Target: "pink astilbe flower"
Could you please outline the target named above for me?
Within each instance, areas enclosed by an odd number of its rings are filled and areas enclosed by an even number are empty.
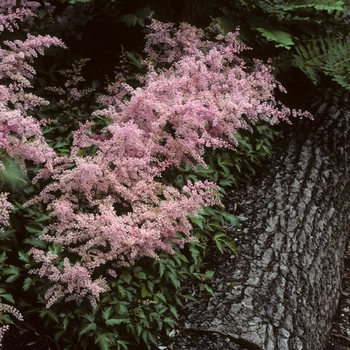
[[[187,218],[188,214],[195,216],[202,206],[218,204],[214,196],[217,190],[215,185],[208,183],[187,184],[182,193],[170,186],[165,185],[155,179],[161,176],[161,169],[152,153],[153,140],[132,123],[129,122],[121,126],[113,125],[109,128],[112,136],[102,141],[83,137],[84,133],[75,133],[75,147],[80,146],[89,147],[92,143],[100,148],[94,157],[79,157],[73,152],[66,169],[52,176],[57,182],[47,187],[41,194],[41,200],[48,203],[48,209],[55,221],[52,225],[48,226],[42,235],[41,239],[60,245],[64,251],[76,257],[70,264],[84,270],[91,280],[95,270],[100,267],[112,263],[117,266],[129,265],[142,256],[157,257],[158,251],[173,252],[172,243],[183,244],[192,239],[190,235],[191,226]],[[40,273],[55,283],[55,297],[70,297],[79,301],[81,288],[75,280],[70,280],[72,291],[68,291],[66,284],[64,269],[58,270],[58,262],[52,261],[47,254],[33,250],[35,260],[43,263]],[[95,292],[87,293],[88,288],[96,285],[89,283],[84,291],[91,301],[96,299]],[[80,206],[83,201],[85,209]],[[62,194],[57,197],[57,191]],[[182,237],[176,237],[180,232]]]
[[[93,280],[92,275],[97,268],[112,262],[120,266],[132,264],[137,259],[143,256],[157,257],[156,251],[164,251],[168,253],[173,253],[172,243],[183,244],[193,239],[190,235],[191,227],[187,215],[197,215],[198,210],[204,205],[211,205],[218,202],[209,194],[210,190],[216,188],[213,184],[205,183],[188,184],[185,191],[188,195],[180,193],[172,187],[168,187],[163,190],[164,200],[158,199],[158,204],[135,201],[132,206],[132,211],[122,216],[115,208],[115,200],[112,196],[93,202],[96,206],[94,213],[76,213],[78,206],[62,198],[51,203],[49,209],[53,210],[51,215],[57,218],[57,222],[48,228],[40,238],[60,245],[70,254],[79,257],[79,261],[75,262],[64,259],[65,263],[63,268],[57,269],[57,257],[36,249],[30,250],[35,260],[42,263],[42,267],[32,272],[45,276],[55,284],[47,293],[48,307],[59,297],[64,297],[68,300],[76,300],[80,301],[83,296],[87,296],[94,306],[99,295],[107,289],[101,283],[101,279]],[[48,234],[54,228],[55,235]],[[184,238],[176,237],[180,232]],[[141,192],[138,197],[143,197]]]
[[[9,86],[13,93],[20,92],[23,94],[23,89],[31,86],[29,79],[33,77],[36,73],[32,66],[27,63],[27,61],[31,62],[39,55],[44,55],[44,49],[53,46],[65,47],[64,43],[59,39],[48,35],[44,36],[39,35],[35,36],[28,34],[27,39],[23,41],[19,40],[9,41],[4,41],[4,45],[8,45],[9,49],[0,48],[0,79],[10,78],[13,82]]]
[[[8,227],[9,223],[9,212],[13,209],[13,205],[7,200],[7,193],[0,193],[0,231],[5,228]]]
[[[146,51],[149,55],[147,63],[149,70],[142,87],[134,90],[122,80],[108,87],[110,95],[99,98],[105,108],[95,113],[110,118],[110,125],[105,128],[100,135],[91,134],[90,128],[92,123],[81,124],[79,129],[74,132],[74,141],[70,156],[54,159],[50,169],[46,168],[37,176],[37,180],[50,178],[55,181],[48,186],[30,203],[46,202],[54,222],[44,230],[41,239],[60,245],[62,253],[58,257],[35,248],[31,251],[36,261],[43,264],[35,272],[47,277],[53,284],[47,295],[49,305],[60,297],[70,300],[81,300],[81,296],[87,296],[94,306],[98,296],[104,289],[101,285],[103,279],[93,279],[102,266],[106,267],[106,273],[111,279],[110,267],[129,265],[144,256],[156,258],[159,252],[173,253],[173,244],[183,244],[191,240],[191,226],[187,216],[196,216],[203,206],[218,204],[216,199],[218,188],[212,183],[189,183],[180,191],[162,181],[161,177],[164,171],[178,166],[184,162],[194,166],[201,162],[205,166],[202,156],[206,147],[224,147],[233,149],[238,145],[234,135],[241,129],[249,129],[250,125],[260,120],[274,123],[280,120],[289,120],[290,115],[298,116],[309,115],[298,111],[291,111],[274,99],[274,89],[281,88],[278,82],[273,78],[270,67],[258,60],[252,60],[248,65],[239,55],[246,47],[237,40],[237,33],[217,33],[216,41],[207,40],[204,32],[184,23],[177,31],[173,25],[154,22],[149,28]],[[94,148],[94,153],[84,157],[80,156],[82,149]],[[216,33],[213,26],[209,34]],[[84,283],[79,276],[84,276]],[[156,65],[164,63],[162,67]]]
[[[54,151],[47,145],[41,132],[40,125],[33,117],[24,117],[19,110],[10,110],[0,103],[0,148],[4,149],[9,156],[19,161],[24,171],[25,169],[24,161],[30,160],[36,163],[43,163],[48,162],[47,167],[55,155]]]
[[[45,36],[35,36],[28,34],[26,40],[3,41],[9,49],[0,48],[0,149],[5,150],[6,154],[15,159],[19,162],[23,170],[25,170],[25,161],[30,160],[36,163],[46,163],[47,168],[55,156],[54,151],[47,145],[42,134],[40,123],[32,117],[27,116],[27,111],[35,107],[48,104],[44,99],[26,91],[26,89],[31,87],[30,79],[34,76],[36,72],[30,64],[38,55],[44,54],[44,49],[53,46],[57,46],[64,47],[63,42],[55,37]],[[16,21],[23,21],[34,15],[34,11],[40,5],[36,2],[26,1],[21,2],[21,8],[15,8],[17,1],[3,1],[0,6],[1,11],[0,24],[1,31],[5,28],[10,29],[17,27]],[[6,25],[6,23],[11,23],[13,27]]]
[[[49,91],[55,92],[56,94],[64,97],[58,103],[59,106],[68,109],[71,107],[71,103],[79,100],[83,97],[88,95],[95,90],[93,88],[77,89],[78,84],[85,81],[81,73],[82,69],[89,60],[90,59],[81,59],[74,63],[72,69],[68,69],[60,73],[66,77],[66,81],[64,85],[64,88],[60,87],[45,87]]]
[[[37,10],[40,5],[39,3],[35,1],[21,0],[21,6],[17,7],[17,0],[2,0],[0,4],[0,32],[7,30],[11,32],[19,28],[19,23],[22,22],[30,23],[36,15]]]
[[[100,294],[109,290],[107,283],[101,277],[93,281],[88,271],[79,265],[80,264],[71,265],[66,257],[63,261],[63,268],[60,270],[54,267],[54,263],[57,258],[56,254],[48,253],[44,260],[40,269],[32,270],[31,273],[36,273],[42,277],[49,273],[51,281],[56,282],[46,291],[45,298],[48,300],[47,307],[48,308],[60,298],[65,296],[67,301],[73,300],[82,301],[86,295],[94,307],[97,305],[96,302]],[[32,249],[33,258],[39,259],[43,257],[42,252],[36,249]]]
[[[6,332],[7,331],[9,330],[9,325],[2,325],[4,326],[0,326],[0,349],[2,346],[2,342],[4,335]]]
[[[43,99],[23,90],[31,87],[30,80],[36,73],[33,67],[29,64],[39,55],[44,55],[44,49],[53,46],[65,47],[64,43],[57,38],[48,35],[44,36],[39,35],[35,36],[27,33],[27,40],[17,40],[11,41],[7,40],[2,43],[9,48],[0,47],[0,80],[11,81],[6,85],[10,94],[9,101],[17,109],[21,109],[23,112],[28,109],[48,103]],[[21,8],[16,8],[16,0],[2,1],[0,7],[0,32],[6,28],[12,30],[19,27],[17,22],[24,21],[35,16],[36,11],[40,4],[36,2],[21,0]]]
[[[146,50],[148,57],[149,71],[144,86],[132,92],[132,99],[121,108],[118,97],[115,104],[109,99],[105,110],[95,112],[112,119],[116,124],[131,121],[152,138],[157,146],[158,155],[164,159],[166,168],[172,162],[175,167],[183,161],[197,163],[202,161],[201,156],[205,147],[225,147],[234,148],[237,144],[234,135],[239,129],[249,129],[248,119],[251,124],[262,119],[274,124],[281,119],[288,121],[290,116],[310,116],[310,114],[298,111],[292,111],[274,99],[274,89],[283,90],[272,74],[270,67],[257,59],[249,65],[237,55],[247,48],[236,40],[238,33],[229,33],[225,36],[220,35],[221,40],[214,42],[206,40],[203,32],[187,24],[181,25],[179,31],[175,30],[173,25],[154,21],[150,28]],[[163,62],[171,63],[170,68],[155,70],[152,65],[156,63]]]

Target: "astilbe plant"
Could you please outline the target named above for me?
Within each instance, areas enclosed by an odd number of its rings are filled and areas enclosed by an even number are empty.
[[[7,193],[0,193],[0,232],[9,225],[9,211],[14,208],[13,207],[11,203],[7,201]]]
[[[138,259],[145,256],[156,258],[160,252],[173,253],[173,243],[182,245],[186,242],[193,240],[188,216],[196,216],[201,207],[218,204],[218,188],[213,183],[205,182],[187,183],[180,192],[162,178],[163,171],[173,169],[184,163],[194,166],[199,163],[205,165],[202,156],[206,147],[235,149],[237,142],[234,136],[238,129],[249,129],[249,124],[261,120],[274,123],[281,119],[288,120],[290,115],[305,116],[309,114],[290,110],[274,99],[274,88],[283,89],[273,77],[270,67],[257,59],[247,64],[239,55],[246,47],[237,40],[237,33],[224,34],[215,26],[211,27],[207,34],[190,25],[182,24],[178,30],[172,25],[154,21],[149,27],[146,49],[148,73],[142,80],[142,87],[133,89],[120,78],[109,87],[110,95],[99,98],[104,107],[95,114],[109,118],[110,124],[97,134],[93,132],[91,122],[83,123],[75,133],[72,150],[69,156],[57,157],[37,175],[35,181],[55,180],[26,205],[42,202],[47,204],[53,220],[40,237],[60,248],[53,251],[47,251],[32,247],[31,254],[41,266],[31,272],[49,279],[52,283],[45,296],[49,306],[60,298],[80,301],[87,297],[95,307],[101,293],[109,289],[106,278],[116,278],[115,269],[132,264]]]
[[[21,313],[14,307],[7,304],[1,303],[0,304],[0,314],[7,313],[8,313],[12,315],[20,321],[23,321],[24,319]],[[5,324],[5,325],[0,326],[0,349],[2,346],[2,340],[5,332],[9,330],[9,325]]]
[[[36,163],[50,163],[54,156],[54,152],[46,143],[42,134],[40,123],[32,117],[27,115],[27,111],[41,105],[49,103],[41,98],[31,93],[26,92],[31,86],[30,80],[36,73],[34,69],[30,64],[36,56],[44,54],[44,49],[54,45],[64,47],[63,41],[49,35],[43,36],[35,36],[28,34],[26,40],[2,41],[8,48],[0,47],[0,151],[3,156],[9,156],[19,162],[25,172],[25,161],[30,160]],[[0,6],[0,33],[7,29],[11,31],[18,27],[18,22],[29,19],[35,15],[32,9],[37,7],[39,3],[33,2],[22,1],[22,8],[16,8],[16,0],[3,2]]]
[[[1,178],[5,169],[4,160],[10,157],[20,164],[23,172],[27,171],[25,161],[32,161],[36,163],[46,163],[46,167],[56,155],[46,143],[42,134],[40,123],[32,117],[28,115],[27,111],[48,102],[39,97],[26,91],[31,87],[30,80],[35,74],[35,69],[30,65],[35,57],[44,53],[44,49],[53,45],[64,46],[63,42],[56,38],[49,36],[34,36],[27,33],[27,38],[23,40],[3,40],[0,49],[0,168]],[[26,27],[30,24],[40,3],[36,2],[23,0],[20,7],[16,7],[16,0],[7,0],[0,3],[0,35],[4,36],[4,32],[13,32],[20,27],[22,22],[26,22]],[[0,193],[0,233],[10,225],[9,213],[14,207],[7,199],[7,193]],[[22,315],[12,306],[0,302],[0,313],[8,312],[23,321]],[[9,325],[2,325],[0,329],[0,346],[4,332],[8,330]],[[12,295],[6,293],[6,300],[14,302]],[[2,263],[6,258],[5,250],[1,256]]]

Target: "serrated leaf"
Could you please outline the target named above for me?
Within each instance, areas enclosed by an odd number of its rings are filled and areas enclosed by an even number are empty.
[[[193,296],[188,294],[183,294],[185,295],[180,295],[185,299],[190,300],[194,302],[198,302],[198,300],[194,297]]]
[[[93,331],[95,331],[97,327],[96,323],[92,322],[93,323],[90,323],[84,327],[83,328],[79,333],[80,336],[90,332]]]
[[[124,323],[130,323],[130,320],[126,318],[117,318],[119,319],[112,318],[114,319],[109,319],[105,321],[106,325],[111,326],[118,325]]]
[[[191,222],[192,223],[196,225],[201,229],[203,230],[203,217],[199,216],[198,217],[190,216],[189,215],[189,219]]]
[[[141,290],[141,294],[142,298],[144,298],[151,297],[152,295],[147,289],[147,287],[143,284],[142,283]]]
[[[36,222],[41,222],[39,223],[44,222],[50,220],[51,220],[51,216],[43,214],[42,213],[38,219],[36,219]]]
[[[214,237],[214,239],[216,246],[220,252],[222,255],[224,251],[223,245],[223,242],[221,240]]]
[[[5,289],[1,288],[0,289],[0,300],[1,302],[3,298],[4,299],[9,302],[14,304],[15,302],[15,301],[11,294],[8,293]]]
[[[174,306],[170,305],[169,306],[170,311],[177,320],[179,317],[178,311],[177,310]],[[164,322],[166,322],[165,320]]]
[[[216,298],[215,294],[212,289],[213,288],[211,288],[206,284],[201,284],[201,289],[205,289],[213,298]]]
[[[47,309],[43,310],[39,313],[39,315],[41,318],[47,317],[59,324],[59,319],[57,315],[54,311]]]
[[[120,301],[117,305],[116,309],[118,314],[120,315],[124,315],[128,314],[128,312],[127,303],[121,302]]]
[[[98,333],[96,338],[96,335],[95,338],[95,344],[98,344],[100,349],[105,350],[109,350],[110,348],[110,342],[108,338],[105,334]]]
[[[270,28],[258,27],[259,28],[256,28],[261,34],[263,36],[269,41],[272,41],[276,43],[275,47],[282,47],[288,50],[294,45],[294,43],[290,34],[286,32]]]
[[[68,324],[69,326],[69,321],[68,317],[64,317],[62,322],[64,330],[67,330]]]
[[[7,257],[6,252],[3,252],[0,256],[0,264],[4,263],[6,261]]]
[[[180,281],[177,278],[175,273],[167,272],[166,275],[171,281],[175,288],[178,289],[181,287]]]
[[[43,229],[40,227],[35,227],[27,225],[26,227],[25,225],[26,230],[30,233],[37,234],[42,234]]]
[[[110,316],[112,308],[113,307],[108,307],[104,309],[102,313],[102,317],[106,320],[108,320]]]
[[[214,271],[212,270],[206,270],[204,274],[205,278],[210,279],[212,279],[214,275]]]
[[[10,275],[6,280],[7,283],[10,283],[16,280],[20,275],[20,271],[19,267],[13,265],[9,265],[9,267],[3,270],[2,273],[5,275]]]
[[[163,294],[158,292],[158,293],[155,294],[153,298],[155,301],[159,301],[159,300],[165,303],[166,303],[166,299],[164,295]]]
[[[163,320],[164,323],[168,325],[172,328],[176,325],[175,319],[174,321],[173,319],[169,317],[165,317]]]
[[[147,278],[146,274],[143,272],[137,272],[133,274],[135,275],[134,276],[139,279],[146,280]]]
[[[214,235],[214,240],[220,252],[223,253],[223,251],[224,245],[228,247],[235,255],[238,255],[237,252],[236,246],[234,242],[235,241],[233,241],[227,237],[227,235],[223,233],[218,233]]]
[[[146,317],[143,311],[140,307],[136,307],[138,308],[134,308],[133,311],[134,315],[138,317],[139,318],[145,319]]]
[[[123,299],[126,295],[126,291],[124,287],[122,285],[118,284],[117,287],[118,291],[120,294]]]
[[[118,346],[118,350],[120,349],[120,345],[124,350],[128,350],[128,346],[127,348],[128,343],[122,340],[117,340],[116,343]]]
[[[147,280],[146,284],[147,282],[147,287],[150,292],[153,292],[154,288],[154,283],[149,280]]]
[[[160,259],[159,264],[159,273],[160,277],[162,277],[164,273],[165,269],[165,265]]]
[[[10,230],[5,230],[0,232],[0,240],[4,240],[5,239],[13,236],[16,232],[16,230],[12,229],[8,229]]]
[[[146,330],[145,329],[142,333],[142,339],[146,342],[144,343],[149,344],[149,342],[153,343],[154,345],[158,345],[158,343],[156,337],[150,332]]]
[[[29,255],[25,252],[19,251],[18,253],[19,257],[19,261],[20,260],[26,263],[26,264],[30,264],[30,260]]]

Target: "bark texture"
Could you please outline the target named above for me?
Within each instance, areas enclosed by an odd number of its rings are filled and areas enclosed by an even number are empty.
[[[344,252],[349,235],[350,227],[350,102],[348,93],[329,90],[318,98],[324,102],[318,106],[314,121],[303,120],[284,144],[285,148],[278,151],[272,163],[258,182],[250,186],[244,198],[238,203],[231,203],[233,207],[240,207],[243,227],[238,245],[240,253],[238,258],[232,258],[232,263],[227,265],[221,273],[224,277],[213,288],[218,298],[209,300],[204,313],[201,309],[192,312],[187,321],[186,328],[191,331],[214,332],[228,337],[245,349],[278,350],[324,350],[333,315],[336,310],[340,293]]]

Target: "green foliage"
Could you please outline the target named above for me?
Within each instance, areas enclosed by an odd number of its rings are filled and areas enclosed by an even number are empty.
[[[315,83],[319,81],[319,75],[325,74],[346,88],[350,87],[348,80],[341,75],[347,74],[345,62],[348,56],[348,18],[349,0],[292,0],[288,1],[270,0],[200,0],[191,1],[180,0],[176,2],[159,0],[142,0],[135,2],[124,0],[113,1],[109,0],[68,0],[75,6],[84,5],[86,13],[95,13],[96,21],[105,22],[121,23],[125,25],[126,35],[134,36],[139,34],[132,30],[136,27],[144,27],[151,17],[164,22],[188,22],[197,26],[205,27],[215,18],[219,18],[222,26],[227,31],[234,31],[238,26],[240,30],[240,37],[246,44],[254,49],[252,56],[266,59],[270,57],[274,59],[275,72],[281,79],[286,80],[285,74],[293,81],[292,70],[299,69],[303,72]],[[308,56],[314,58],[315,45],[319,47],[322,41],[331,48],[326,58],[319,60],[314,60],[311,68]],[[329,42],[328,33],[333,35]],[[81,5],[77,2],[87,2]],[[300,52],[304,49],[307,54]],[[127,50],[134,49],[127,46]]]
[[[297,0],[285,2],[277,0],[246,0],[232,1],[228,0],[225,13],[230,19],[230,25],[240,26],[241,30],[241,36],[248,44],[255,48],[262,46],[266,47],[267,43],[266,40],[272,42],[274,46],[289,49],[300,39],[304,36],[326,33],[325,23],[330,25],[339,29],[345,29],[345,24],[340,21],[340,14],[346,12],[346,5],[344,1],[330,0]],[[256,36],[257,32],[261,34]],[[238,8],[240,12],[237,13]]]
[[[19,320],[18,311],[13,305],[15,305],[15,301],[14,297],[16,290],[13,283],[20,277],[20,271],[19,267],[8,263],[8,259],[11,252],[7,243],[14,234],[14,230],[8,230],[7,235],[0,235],[0,247],[2,251],[0,255],[0,325],[7,325],[14,324],[14,319],[13,314]]]
[[[196,301],[191,292],[197,287],[216,297],[211,287],[214,277],[214,272],[205,268],[204,261],[210,261],[213,250],[237,254],[236,245],[226,234],[226,225],[239,225],[237,218],[226,211],[224,207],[206,208],[196,217],[192,217],[193,235],[197,240],[187,244],[181,249],[174,245],[174,255],[161,253],[158,259],[143,258],[130,267],[118,268],[106,266],[117,273],[117,277],[108,279],[111,291],[102,295],[96,308],[92,309],[88,301],[78,304],[74,302],[59,302],[47,310],[44,295],[50,286],[37,276],[30,274],[30,270],[37,267],[28,252],[31,247],[43,248],[58,254],[60,247],[39,240],[41,233],[51,222],[51,217],[44,206],[38,204],[27,208],[22,205],[42,189],[40,184],[31,185],[31,180],[38,172],[38,168],[28,163],[28,174],[23,174],[15,162],[4,159],[6,170],[1,176],[1,190],[10,192],[11,202],[16,206],[11,218],[12,227],[0,234],[2,252],[0,256],[0,302],[16,303],[28,322],[39,317],[42,321],[43,333],[54,337],[61,349],[111,349],[122,350],[146,346],[149,350],[158,344],[157,335],[173,331],[179,317],[178,310],[187,300]],[[97,133],[108,121],[97,116],[91,117],[92,111],[98,107],[90,102],[95,100],[101,85],[99,80],[81,81],[76,88],[89,91],[79,100],[67,100],[65,105],[60,104],[59,97],[44,89],[50,85],[67,89],[74,87],[65,85],[66,80],[81,73],[88,62],[79,60],[71,67],[66,64],[48,64],[43,61],[36,67],[38,74],[33,83],[39,93],[50,101],[49,105],[34,111],[35,117],[47,122],[43,129],[46,140],[60,155],[69,154],[72,141],[71,132],[77,129],[78,123],[92,120],[95,124],[94,129]],[[164,173],[163,181],[168,181],[180,188],[189,180],[209,180],[218,184],[224,194],[241,182],[251,179],[256,170],[271,153],[273,143],[280,133],[266,124],[252,125],[252,133],[244,132],[237,135],[238,145],[235,153],[219,149],[205,152],[206,167],[198,166],[195,170],[185,165],[177,172]],[[110,13],[116,21],[127,26],[144,25],[153,10],[158,17],[179,18],[191,17],[193,21],[206,18],[211,9],[218,4],[214,1],[199,0],[191,2],[181,2],[182,8],[169,0],[167,10],[161,8],[160,1],[140,1],[136,7],[127,6],[127,1],[101,1],[101,9],[111,9],[116,6]],[[284,47],[288,45],[289,36],[277,32],[275,40],[267,31],[267,27],[261,26],[267,39]],[[136,69],[141,70],[141,58],[137,53],[129,51],[126,56]],[[68,0],[72,4],[82,2],[98,7],[97,1],[81,0]],[[12,322],[9,316],[0,314],[0,321]],[[41,12],[42,17],[49,22],[47,13]]]
[[[54,304],[49,310],[45,306],[46,302],[42,296],[45,286],[40,279],[33,280],[28,276],[25,281],[24,286],[31,295],[38,295],[38,299],[20,303],[21,309],[26,309],[28,318],[32,314],[38,314],[44,323],[44,328],[50,331],[58,345],[65,349],[127,349],[134,347],[146,346],[149,350],[158,344],[157,335],[161,333],[168,333],[173,330],[179,317],[178,312],[178,307],[188,300],[196,301],[189,293],[189,287],[198,281],[202,289],[212,292],[209,285],[214,271],[204,271],[201,263],[206,247],[204,243],[192,242],[183,251],[174,245],[175,255],[160,254],[158,259],[142,258],[134,266],[116,269],[118,277],[110,280],[111,291],[103,295],[96,308],[92,309],[88,302],[78,304],[74,302]],[[26,262],[26,269],[33,267],[33,263],[26,254],[21,253],[21,260]]]
[[[296,54],[293,55],[293,63],[300,69],[316,84],[320,81],[320,73],[321,71],[330,77],[340,85],[348,89],[350,86],[350,70],[349,66],[350,48],[350,42],[344,39],[338,38],[333,35],[327,35],[326,39],[315,39],[303,42],[302,44],[295,46]]]
[[[134,13],[123,14],[118,17],[116,21],[124,23],[128,27],[132,27],[138,25],[142,27],[144,27],[147,20],[148,19],[152,16],[153,12],[149,6],[136,10]]]
[[[349,56],[348,29],[347,11],[349,7],[349,1],[327,0],[296,0],[285,2],[274,0],[248,0],[232,1],[228,0],[225,10],[225,15],[220,18],[221,23],[226,30],[232,30],[235,26],[240,26],[240,37],[245,43],[254,48],[254,54],[265,58],[273,56],[276,75],[280,74],[279,78],[283,80],[293,68],[299,68],[315,84],[319,83],[322,74],[327,75],[342,86],[349,89],[347,62]]]
[[[218,184],[221,188],[224,195],[227,190],[239,184],[250,180],[257,170],[272,153],[272,144],[281,136],[281,132],[276,128],[272,127],[266,123],[259,123],[251,126],[253,132],[243,131],[235,135],[238,145],[234,151],[229,151],[221,149],[207,150],[204,156],[204,160],[207,166],[198,165],[194,170],[188,165],[183,165],[178,172],[173,170],[164,174],[165,178],[169,181],[175,184],[178,188],[182,188],[188,180],[195,181],[203,180],[208,180]]]

